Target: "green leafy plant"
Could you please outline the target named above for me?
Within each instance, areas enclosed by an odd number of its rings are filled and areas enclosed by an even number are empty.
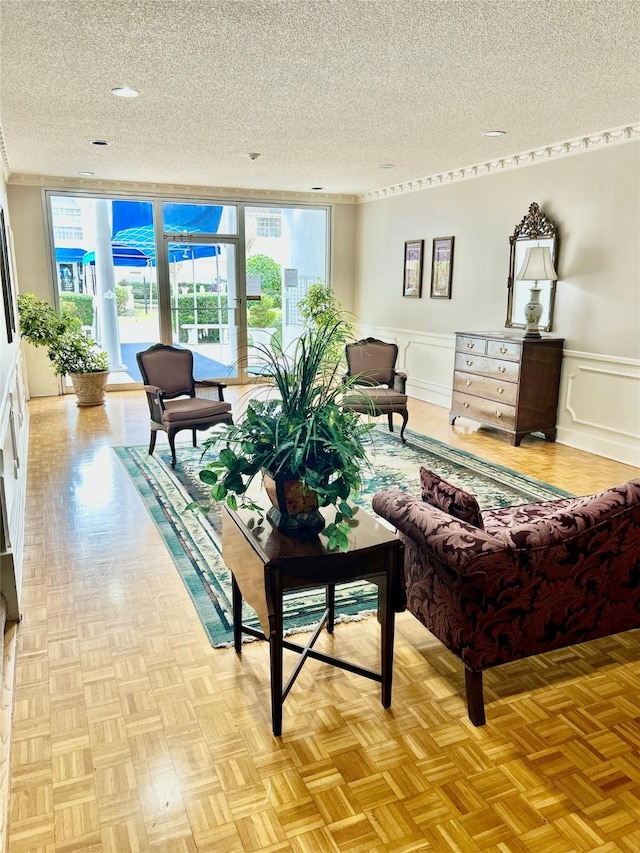
[[[96,343],[82,332],[80,319],[67,311],[59,313],[45,301],[38,298],[33,294],[27,293],[18,297],[21,336],[34,345],[46,347],[48,356],[55,376],[62,376],[72,374],[101,372],[109,369],[108,355],[102,350],[98,349]]]
[[[52,365],[53,373],[58,376],[99,372],[109,370],[109,363],[107,353],[96,348],[95,341],[85,336],[81,331],[69,330],[60,336],[53,344],[48,347],[47,353]]]
[[[330,285],[319,280],[308,287],[307,293],[298,306],[300,314],[307,329],[322,329],[336,326],[339,330],[332,341],[332,345],[327,351],[327,359],[336,364],[342,361],[344,357],[344,347],[348,340],[353,338],[354,328],[342,303],[335,295]]]
[[[347,549],[349,525],[355,510],[350,498],[360,490],[363,468],[368,464],[366,450],[372,424],[362,423],[357,414],[341,410],[340,397],[346,386],[338,381],[338,364],[328,363],[327,352],[344,334],[342,321],[330,326],[308,330],[298,340],[292,353],[285,352],[277,342],[261,349],[265,365],[274,382],[280,399],[250,400],[243,420],[204,442],[204,453],[219,449],[219,457],[208,462],[200,473],[201,480],[211,487],[211,498],[216,501],[225,500],[230,509],[237,509],[240,497],[240,506],[260,512],[260,508],[246,493],[254,478],[264,472],[278,479],[300,479],[306,488],[317,494],[319,506],[335,505],[336,509],[335,521],[324,529],[329,548]]]

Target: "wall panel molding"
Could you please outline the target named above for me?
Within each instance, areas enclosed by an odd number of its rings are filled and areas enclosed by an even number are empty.
[[[640,466],[640,360],[567,350],[564,353],[558,411],[558,442],[627,464]],[[408,373],[407,392],[411,397],[449,409],[451,401],[455,344],[455,335],[436,334],[403,328],[362,325],[358,328],[360,334],[394,342],[399,346],[399,367]]]

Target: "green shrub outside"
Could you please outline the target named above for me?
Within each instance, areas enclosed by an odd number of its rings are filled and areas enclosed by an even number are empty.
[[[227,294],[220,295],[220,316],[218,312],[218,294],[207,292],[203,293],[196,293],[195,306],[197,310],[197,324],[211,324],[226,323],[228,318],[227,307]],[[177,301],[177,329],[175,328],[176,318],[176,311],[172,313],[174,328],[174,332],[177,331],[180,343],[186,343],[188,339],[188,331],[182,328],[182,324],[191,324],[195,323],[194,297],[193,293],[179,294]],[[200,332],[199,340],[204,343],[219,343],[220,339],[219,328]]]
[[[116,291],[117,313],[120,316],[125,314],[127,304],[129,297],[129,293],[128,288],[120,285],[116,285]]]
[[[274,305],[273,299],[269,296],[263,295],[260,300],[253,301],[249,302],[247,323],[250,328],[270,328],[275,326],[278,318],[278,313]]]
[[[79,320],[81,325],[88,326],[92,326],[94,317],[93,304],[93,299],[91,295],[71,292],[64,292],[60,294],[60,305],[61,311]]]

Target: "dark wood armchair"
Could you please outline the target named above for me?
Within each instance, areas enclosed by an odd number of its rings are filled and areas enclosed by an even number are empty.
[[[156,344],[135,355],[143,380],[151,417],[149,455],[153,454],[157,431],[161,430],[167,433],[172,456],[172,467],[176,466],[175,436],[180,430],[190,429],[193,435],[193,447],[197,446],[196,431],[207,429],[218,423],[233,423],[230,404],[223,400],[224,383],[206,379],[207,386],[217,388],[219,400],[213,400],[197,397],[195,390],[196,385],[193,375],[193,355],[191,351],[161,344]]]
[[[408,420],[406,386],[407,374],[395,369],[398,353],[398,346],[371,337],[346,345],[345,352],[348,369],[347,376],[356,382],[347,389],[342,402],[343,408],[352,411],[368,414],[372,417],[388,416],[389,431],[393,432],[393,414],[398,413],[403,419],[400,435],[401,440],[405,443],[404,433]]]

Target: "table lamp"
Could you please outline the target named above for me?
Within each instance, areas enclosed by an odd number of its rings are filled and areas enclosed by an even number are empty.
[[[530,290],[530,301],[525,305],[524,310],[526,324],[524,338],[540,338],[541,336],[538,325],[543,311],[543,306],[540,301],[540,292],[539,281],[557,281],[557,276],[551,256],[549,247],[534,247],[527,249],[523,264],[516,278],[525,281],[535,281],[534,286]]]

